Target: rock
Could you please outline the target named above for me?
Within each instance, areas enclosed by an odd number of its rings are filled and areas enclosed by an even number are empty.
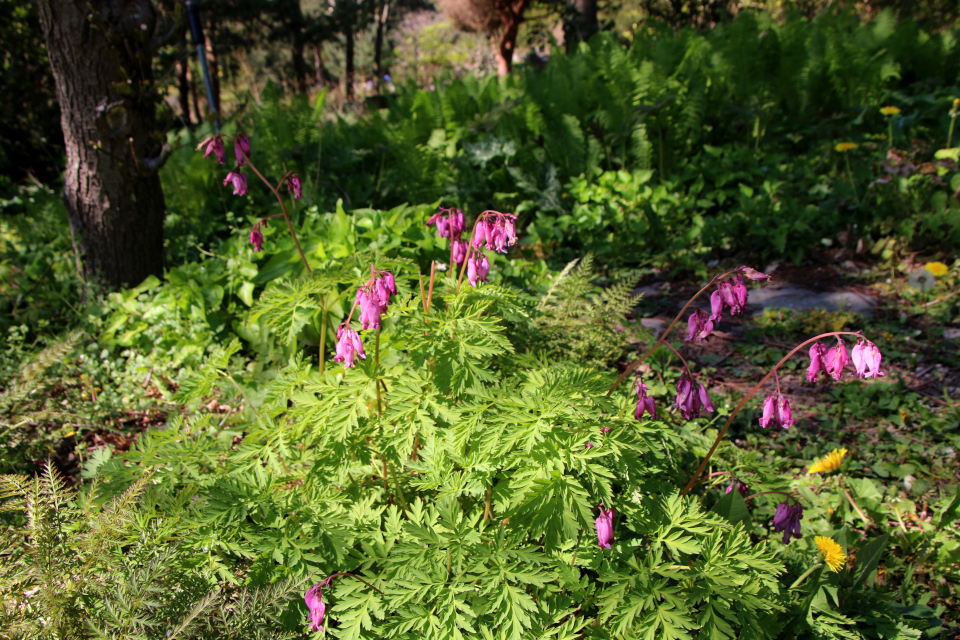
[[[748,301],[748,305],[754,315],[761,315],[764,308],[788,308],[796,310],[809,310],[818,309],[830,311],[848,311],[869,314],[876,303],[874,299],[851,290],[826,292],[817,292],[789,285],[780,287],[768,286],[750,290]]]

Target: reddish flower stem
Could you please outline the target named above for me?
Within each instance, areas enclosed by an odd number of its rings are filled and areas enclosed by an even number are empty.
[[[244,153],[245,163],[263,182],[273,193],[277,199],[281,207],[283,217],[286,223],[307,273],[312,275],[312,270],[306,258],[292,224],[283,199],[279,192],[279,187],[289,178],[290,173],[285,174],[275,188],[259,171],[251,161],[249,156]]]
[[[852,335],[861,336],[860,332],[840,331],[821,334],[804,342],[797,346],[786,355],[743,397],[729,417],[719,433],[710,449],[687,484],[681,492],[681,496],[687,495],[696,484],[698,479],[736,416],[747,402],[777,371],[789,358],[805,346],[826,337],[845,335]]]
[[[341,572],[330,576],[322,582],[324,582],[329,586],[334,578],[337,578],[343,576],[348,576],[358,580],[376,591],[382,595],[385,593],[365,580],[354,574],[347,572]]]
[[[639,359],[632,363],[627,367],[607,393],[609,397],[628,375],[647,359],[665,340],[674,327],[681,319],[686,311],[697,298],[710,287],[716,283],[735,273],[736,270],[721,274],[715,277],[695,294],[685,305],[667,328],[653,346],[648,349]]]

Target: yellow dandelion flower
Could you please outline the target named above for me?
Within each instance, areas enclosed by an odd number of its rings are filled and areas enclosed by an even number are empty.
[[[930,262],[925,265],[925,269],[930,273],[936,277],[941,277],[945,275],[949,272],[949,267],[945,264],[936,260],[935,262]]]
[[[815,542],[821,557],[825,563],[829,566],[832,571],[837,572],[845,565],[846,557],[838,543],[831,538],[827,537],[817,536]]]
[[[855,143],[849,142],[838,143],[835,147],[836,151],[841,153],[849,151],[857,148],[859,146]]]
[[[819,473],[829,473],[835,471],[839,468],[844,457],[849,452],[845,447],[839,449],[835,449],[825,456],[815,461],[808,470],[808,474]]]
[[[955,110],[960,109],[960,98],[955,98],[953,102],[953,109]]]
[[[898,107],[894,106],[887,106],[880,109],[881,113],[886,116],[898,115],[901,111]]]

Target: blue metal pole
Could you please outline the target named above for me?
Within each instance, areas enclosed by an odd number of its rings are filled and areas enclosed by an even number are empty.
[[[199,7],[197,3],[192,0],[187,0],[186,7],[190,28],[201,66],[206,91],[211,113],[213,115],[215,131],[220,133],[217,105],[215,100],[205,52],[205,41],[199,14]]]

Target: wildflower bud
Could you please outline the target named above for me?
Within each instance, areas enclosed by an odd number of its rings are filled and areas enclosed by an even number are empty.
[[[288,192],[292,192],[294,198],[298,200],[303,200],[302,191],[302,185],[299,177],[295,174],[291,174],[287,179],[287,186]]]
[[[486,242],[488,242],[487,237],[487,223],[482,219],[475,224],[474,236],[471,243],[474,248],[481,249]]]
[[[807,380],[811,382],[816,382],[821,371],[827,374],[826,361],[826,347],[818,341],[812,345],[809,352],[811,361],[806,373]]]
[[[752,280],[765,280],[769,281],[773,279],[771,276],[760,272],[747,266],[741,266],[738,271],[748,278]]]
[[[437,237],[448,237],[448,225],[447,218],[442,210],[436,213],[427,220],[426,225],[428,226],[437,225]]]
[[[711,307],[711,319],[715,322],[720,322],[722,319],[723,304],[724,305],[722,296],[719,289],[713,292],[710,297]]]
[[[345,325],[340,326],[337,333],[338,339],[334,361],[340,363],[344,363],[344,369],[348,369],[355,366],[355,355],[365,360],[365,354],[361,340],[356,331]]]
[[[245,196],[248,192],[246,175],[236,169],[228,173],[223,183],[225,187],[232,183],[234,195]]]
[[[324,619],[326,606],[322,598],[322,583],[317,583],[307,590],[305,596],[305,602],[308,608],[311,621],[311,631],[315,632],[324,630],[322,624]]]
[[[388,271],[379,272],[381,275],[374,281],[374,290],[379,301],[379,307],[380,313],[385,313],[390,303],[390,299],[391,295],[396,295],[397,291],[393,274]]]
[[[838,342],[836,346],[827,351],[825,362],[825,371],[838,382],[841,378],[843,369],[850,361],[846,351],[844,343],[838,337]]]
[[[587,442],[585,445],[585,449],[590,449],[594,448],[594,446],[592,442]]]
[[[596,528],[598,539],[598,545],[604,549],[611,549],[614,540],[613,521],[614,512],[612,508],[608,509],[604,509],[604,505],[600,504],[600,514],[596,521]]]
[[[637,376],[635,387],[637,398],[637,403],[635,411],[635,418],[640,421],[645,413],[649,413],[651,418],[657,418],[656,411],[655,402],[653,398],[648,396],[648,388],[644,383],[641,377]]]
[[[381,302],[376,290],[368,290],[365,286],[357,290],[356,304],[360,306],[361,312],[360,320],[362,329],[365,330],[372,328],[377,328],[381,326]]]
[[[451,248],[451,258],[454,264],[462,264],[462,263],[466,256],[468,245],[465,241],[453,240]]]
[[[714,325],[709,316],[701,308],[697,308],[690,316],[688,320],[688,335],[686,339],[688,341],[696,340],[700,345],[708,337],[713,330]]]
[[[467,260],[467,275],[469,283],[475,288],[479,282],[486,282],[489,269],[489,262],[485,255],[477,252]]]
[[[250,238],[250,242],[253,246],[254,252],[261,252],[264,239],[261,229],[260,230],[261,225],[265,225],[267,221],[261,220],[254,225],[251,231]]]
[[[738,274],[734,277],[733,291],[738,303],[740,313],[742,313],[747,303],[748,291],[742,276]],[[735,311],[733,315],[737,315]]]
[[[462,211],[458,209],[453,209],[449,219],[449,224],[450,238],[453,240],[460,240],[464,227],[464,216]]]
[[[722,281],[717,284],[723,304],[730,307],[732,316],[741,315],[745,307],[740,301],[742,295],[745,302],[745,286],[743,293],[734,290],[734,285],[726,281]]]
[[[852,361],[859,378],[874,378],[886,375],[880,369],[880,364],[882,355],[876,345],[871,342],[860,338],[852,350],[851,355]]]
[[[714,409],[705,387],[701,383],[695,386],[689,374],[685,371],[677,383],[677,395],[675,403],[682,416],[686,420],[699,418],[702,410],[713,413]]]
[[[219,164],[223,164],[225,161],[225,151],[221,134],[216,134],[218,135],[208,137],[199,143],[197,150],[204,149],[204,158],[210,157],[211,153],[215,155]]]
[[[507,240],[507,246],[513,246],[517,241],[517,237],[515,216],[511,216],[510,214],[505,214],[504,230],[504,234]]]
[[[486,249],[490,251],[505,252],[505,245],[506,241],[503,231],[502,223],[497,221],[487,223],[486,230]]]
[[[248,137],[244,134],[240,133],[235,136],[234,141],[234,150],[238,166],[242,166],[250,155],[250,145]]]
[[[791,537],[801,539],[800,521],[803,516],[803,511],[802,507],[799,503],[791,504],[785,501],[778,505],[772,523],[774,531],[780,532],[784,533],[782,544],[788,544]]]
[[[703,384],[699,384],[698,394],[700,402],[707,413],[711,413],[715,411],[708,393],[706,388]]]
[[[741,495],[746,495],[749,491],[749,486],[735,478],[733,478],[730,484],[726,489],[725,493],[730,493],[735,487]]]

